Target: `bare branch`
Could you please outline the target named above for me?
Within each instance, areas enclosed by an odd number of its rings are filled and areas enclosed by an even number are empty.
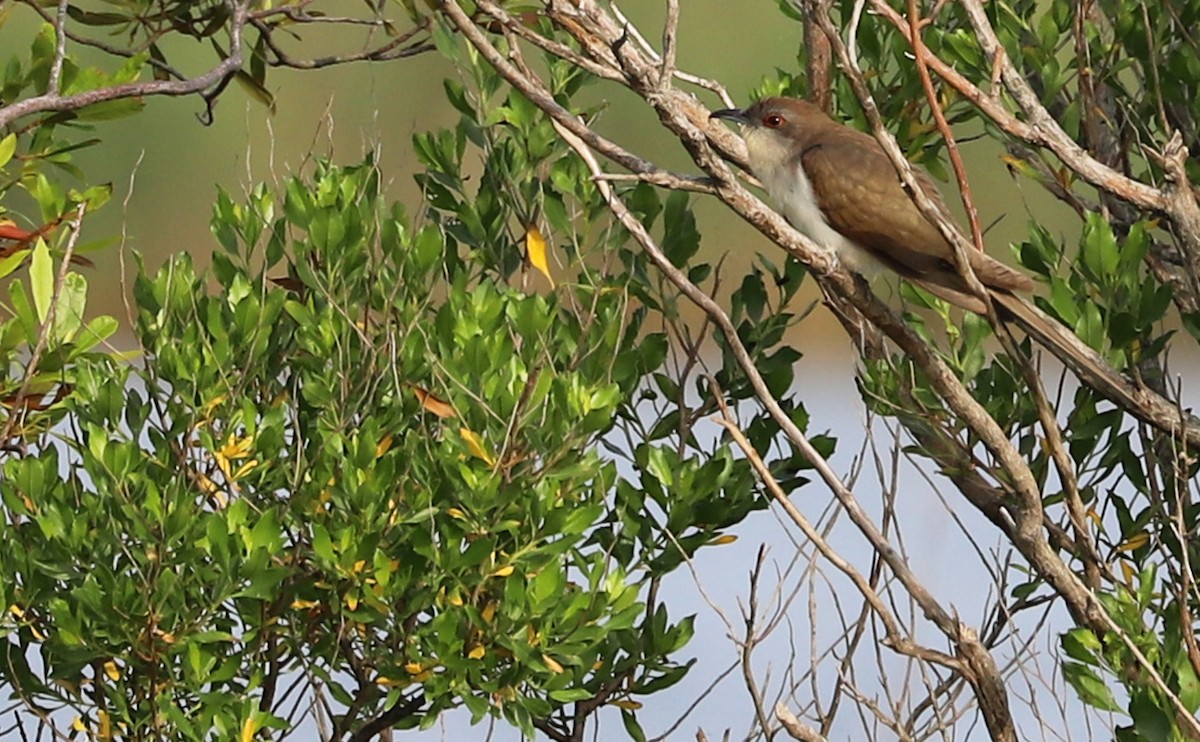
[[[775,709],[775,714],[777,718],[791,737],[800,742],[825,742],[826,738],[817,731],[805,724],[783,704],[778,704]]]
[[[183,96],[197,93],[219,86],[241,67],[243,60],[243,48],[242,37],[247,18],[250,0],[228,1],[231,8],[230,33],[230,48],[226,57],[206,73],[193,78],[175,81],[150,81],[130,83],[105,87],[64,96],[52,89],[45,94],[22,100],[0,109],[0,129],[6,128],[18,119],[37,113],[51,111],[69,111],[108,101],[139,97],[158,96]]]

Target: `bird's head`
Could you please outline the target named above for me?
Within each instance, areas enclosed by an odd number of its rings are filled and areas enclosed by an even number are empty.
[[[790,162],[794,152],[804,143],[814,127],[830,121],[820,108],[804,100],[794,98],[770,97],[759,100],[745,109],[724,109],[711,112],[710,118],[733,121],[742,125],[750,167],[757,174],[782,163]]]

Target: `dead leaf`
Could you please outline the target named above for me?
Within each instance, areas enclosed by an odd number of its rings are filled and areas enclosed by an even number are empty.
[[[456,413],[452,406],[421,387],[416,385],[411,386],[419,402],[426,411],[433,414],[441,419],[445,419],[455,417]]]

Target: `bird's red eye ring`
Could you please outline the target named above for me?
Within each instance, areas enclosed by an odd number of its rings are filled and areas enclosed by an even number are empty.
[[[763,124],[769,128],[777,128],[781,126],[785,123],[785,119],[780,114],[768,114],[763,119]]]

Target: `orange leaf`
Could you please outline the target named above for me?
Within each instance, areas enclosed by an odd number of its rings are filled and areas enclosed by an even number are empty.
[[[419,386],[413,385],[412,388],[419,402],[425,410],[442,419],[452,418],[456,416],[454,409],[450,405]]]
[[[550,281],[551,287],[554,287],[555,283],[550,271],[547,256],[547,243],[537,226],[530,225],[527,230],[526,237],[526,251],[529,262]]]

